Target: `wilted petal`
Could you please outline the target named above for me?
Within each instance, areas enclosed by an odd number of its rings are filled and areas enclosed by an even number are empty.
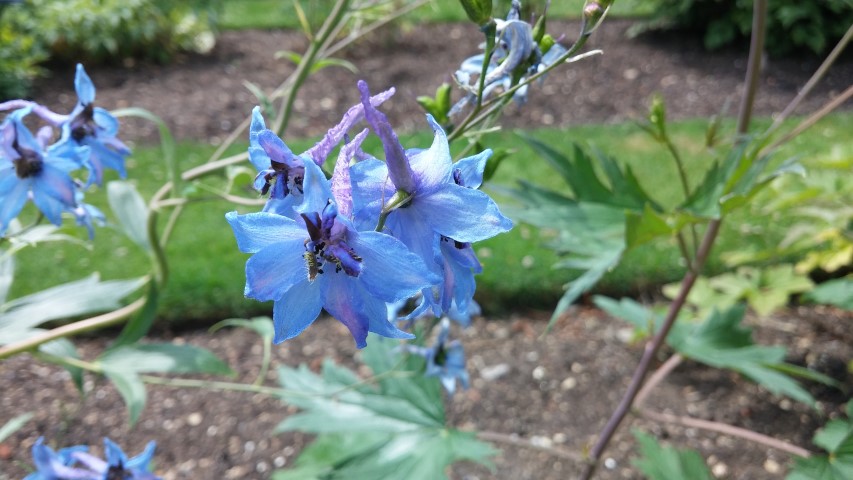
[[[366,82],[359,80],[358,85],[365,111],[365,118],[382,141],[387,166],[391,180],[397,189],[410,193],[415,191],[416,187],[411,168],[404,150],[396,134],[389,123],[386,116],[371,105],[369,101],[369,91]]]

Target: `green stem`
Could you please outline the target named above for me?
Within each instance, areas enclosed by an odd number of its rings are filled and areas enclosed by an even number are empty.
[[[328,17],[317,34],[312,40],[293,75],[293,83],[277,116],[273,131],[280,135],[286,130],[292,114],[292,110],[296,99],[296,95],[310,74],[320,50],[324,48],[330,37],[347,12],[350,0],[338,0],[330,12]]]
[[[484,26],[482,30],[486,38],[482,67],[478,81],[478,86],[477,99],[475,108],[479,108],[482,104],[483,94],[485,87],[485,81],[487,74],[495,43],[496,29],[496,23],[491,19],[488,24]]]
[[[411,196],[404,191],[398,190],[388,203],[384,205],[380,213],[376,229],[375,231],[380,232],[383,230],[388,215],[396,209],[405,205],[411,200]]]

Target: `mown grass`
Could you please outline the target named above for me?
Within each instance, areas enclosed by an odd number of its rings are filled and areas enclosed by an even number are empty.
[[[255,29],[300,28],[300,23],[292,2],[276,0],[225,0],[219,26],[225,29]],[[419,22],[451,22],[466,21],[465,13],[458,0],[433,0],[404,17]],[[615,3],[609,15],[615,16],[632,17],[650,14],[650,4],[639,0],[624,0]],[[552,2],[548,10],[550,18],[578,18],[585,0],[561,0]],[[321,24],[333,3],[331,0],[300,2],[306,18],[315,28]],[[528,0],[522,3],[530,12],[542,12],[545,7],[545,0]],[[506,16],[510,0],[495,1],[494,15],[498,17]]]
[[[186,207],[168,246],[171,276],[161,298],[160,317],[172,322],[269,313],[270,305],[243,299],[245,254],[240,253],[223,215],[235,207],[204,192],[225,185],[224,177],[216,175],[195,188],[194,201]],[[476,245],[486,271],[478,278],[478,297],[489,312],[524,307],[552,309],[564,283],[573,277],[572,271],[551,269],[557,256],[543,245],[549,237],[521,223],[511,232]],[[45,244],[22,251],[17,257],[17,270],[10,298],[83,277],[90,271],[98,271],[105,279],[128,278],[145,274],[148,270],[148,258],[114,228],[100,228],[89,248],[67,243]],[[656,199],[665,204],[674,204],[682,199],[674,165],[662,149],[634,124],[580,126],[567,129],[537,129],[527,133],[565,152],[575,142],[591,145],[630,166]],[[675,246],[667,242],[658,242],[629,253],[621,265],[603,279],[597,291],[618,295],[633,294],[679,279],[683,272]],[[559,177],[512,132],[492,133],[485,143],[492,148],[512,148],[516,152],[500,166],[492,184],[509,188],[520,178],[555,188],[563,187]],[[826,118],[780,152],[778,159],[797,154],[806,165],[838,147],[853,154],[853,146],[847,134],[853,129],[853,114],[845,113]],[[785,223],[769,223],[745,210],[726,221],[715,252],[772,245],[784,236]],[[706,121],[692,120],[671,125],[672,138],[683,151],[690,183],[697,184],[713,161],[711,155],[703,149]],[[129,177],[147,200],[167,180],[159,149],[152,147],[138,147],[128,165]],[[181,168],[185,169],[203,162],[213,150],[209,145],[182,144],[177,147]],[[404,145],[425,146],[431,141],[427,134],[403,135]],[[87,200],[108,212],[104,192],[89,192]],[[312,144],[312,140],[289,142],[294,151],[302,151]],[[82,238],[83,232],[69,221],[62,230]],[[710,265],[711,271],[720,271],[725,267],[714,257]],[[380,151],[376,140],[366,143],[367,150]],[[241,212],[254,211],[258,208],[240,207]],[[232,147],[236,153],[246,145]]]

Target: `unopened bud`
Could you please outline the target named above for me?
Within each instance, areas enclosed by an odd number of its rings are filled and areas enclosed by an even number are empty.
[[[609,9],[613,3],[613,0],[587,0],[583,8],[583,18],[582,35],[589,35],[600,25]]]
[[[460,0],[461,3],[469,19],[479,26],[482,26],[486,24],[491,20],[492,8],[492,0]]]

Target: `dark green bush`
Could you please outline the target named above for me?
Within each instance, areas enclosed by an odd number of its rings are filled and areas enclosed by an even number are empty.
[[[768,5],[768,15],[766,49],[771,56],[783,56],[808,51],[821,55],[827,52],[843,35],[853,21],[853,3],[849,0],[771,0]],[[750,35],[753,0],[650,0],[655,5],[651,20],[642,25],[640,30],[659,29],[674,29],[694,32],[703,36],[705,47],[710,50],[744,42]]]
[[[221,0],[168,1],[164,0],[27,0],[20,5],[13,5],[5,10],[3,21],[11,30],[22,35],[30,35],[48,51],[53,59],[62,61],[109,62],[131,57],[166,62],[177,50],[206,51],[213,47],[217,14]]]
[[[45,52],[32,36],[17,32],[4,23],[0,23],[0,101],[16,98],[23,98],[28,92],[30,82],[40,71],[38,64],[46,58]]]

